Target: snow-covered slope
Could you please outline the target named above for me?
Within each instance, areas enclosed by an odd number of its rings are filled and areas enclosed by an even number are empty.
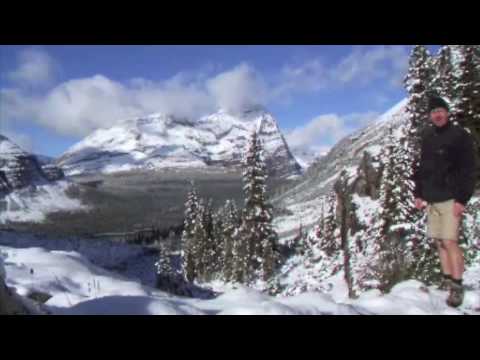
[[[212,283],[216,291],[220,293],[216,298],[207,300],[174,296],[142,284],[139,279],[107,270],[101,267],[103,262],[115,258],[119,260],[127,255],[126,246],[108,246],[85,241],[77,251],[72,249],[72,244],[66,240],[57,240],[56,250],[43,247],[41,239],[29,236],[0,232],[0,251],[6,255],[4,261],[7,285],[15,288],[18,294],[27,297],[35,293],[43,293],[51,296],[43,306],[52,314],[93,315],[117,314],[130,315],[223,315],[227,314],[242,315],[326,315],[415,314],[427,315],[432,314],[480,314],[480,291],[476,288],[467,291],[463,306],[459,309],[448,308],[445,302],[447,293],[426,287],[418,281],[410,280],[396,285],[389,294],[382,295],[377,291],[368,291],[355,300],[348,299],[345,285],[340,275],[325,285],[332,287],[328,293],[309,292],[287,297],[279,296],[273,297],[242,286],[228,286]],[[470,283],[480,275],[480,269],[471,269],[466,276],[466,283]],[[132,246],[131,251],[133,256],[138,253],[138,249]],[[145,263],[145,258],[138,257],[136,261]],[[120,256],[114,256],[117,251],[121,252]]]
[[[63,180],[63,172],[52,164],[42,166],[34,155],[27,153],[7,138],[0,134],[0,224],[9,221],[42,221],[47,213],[54,211],[82,209],[79,201],[70,198],[65,194],[69,185],[68,181]]]
[[[262,108],[254,108],[235,115],[222,110],[196,120],[182,119],[162,114],[154,114],[143,118],[125,121],[111,128],[98,130],[75,145],[59,158],[57,163],[69,175],[99,172],[108,173],[138,169],[146,169],[219,166],[228,167],[239,165],[245,151],[249,136],[254,129],[258,129],[261,138],[264,143],[267,166],[273,175],[284,176],[299,175],[300,167],[291,153],[274,117]]]
[[[341,171],[345,168],[350,176],[355,176],[359,164],[365,151],[375,156],[378,155],[383,145],[390,125],[396,130],[406,120],[405,111],[407,103],[406,99],[400,102],[365,128],[361,129],[339,141],[329,152],[326,156],[319,158],[307,171],[301,180],[296,185],[272,200],[276,206],[290,210],[294,215],[283,216],[275,218],[275,223],[281,237],[285,240],[292,237],[296,232],[300,223],[308,229],[318,220],[321,207],[324,197],[332,188]]]
[[[328,292],[332,280],[328,278],[340,270],[339,276],[343,277],[344,256],[342,251],[326,257],[319,245],[322,237],[316,237],[312,227],[320,224],[322,211],[327,209],[326,195],[332,194],[333,186],[342,170],[346,170],[346,185],[342,191],[339,186],[336,191],[346,195],[344,203],[337,201],[334,208],[337,224],[341,223],[342,206],[349,211],[345,221],[348,227],[346,238],[352,255],[349,259],[349,264],[358,268],[366,268],[373,253],[367,253],[368,246],[374,239],[369,230],[375,229],[381,219],[382,209],[378,197],[383,167],[387,160],[383,151],[391,140],[398,146],[408,124],[405,99],[368,126],[345,138],[332,148],[329,154],[310,168],[302,179],[288,190],[274,199],[274,205],[283,210],[278,212],[283,215],[275,218],[274,223],[282,242],[288,242],[297,237],[301,224],[303,232],[309,234],[305,253],[289,259],[282,268],[278,277],[281,284],[282,294],[293,294],[316,290]],[[477,255],[478,241],[478,234],[480,230],[480,200],[477,195],[469,204],[463,223],[469,262],[467,267],[478,267],[480,259]],[[414,231],[421,235],[426,226],[426,215],[414,223],[396,223],[403,232]],[[339,237],[340,230],[338,226],[335,235]],[[472,285],[478,283],[478,279],[472,279]],[[440,271],[435,266],[432,271]],[[349,201],[348,194],[351,198],[351,205]],[[396,230],[391,226],[390,231]],[[342,196],[336,200],[343,200]],[[388,136],[391,128],[392,134]]]

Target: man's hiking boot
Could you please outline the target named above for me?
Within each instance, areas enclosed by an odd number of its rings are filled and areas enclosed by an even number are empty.
[[[451,288],[452,281],[450,277],[443,277],[441,282],[439,286],[438,285],[438,290],[447,291],[449,291]]]
[[[462,284],[459,284],[453,281],[451,283],[450,293],[449,296],[447,300],[447,305],[452,307],[456,307],[460,306],[463,302],[464,298],[464,289]]]

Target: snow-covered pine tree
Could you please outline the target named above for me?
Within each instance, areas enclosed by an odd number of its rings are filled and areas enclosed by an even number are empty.
[[[278,242],[278,236],[272,225],[272,212],[269,206],[267,204],[261,213],[262,224],[260,228],[262,236],[261,241],[261,254],[260,277],[263,281],[269,281],[273,276],[278,264],[279,258],[279,254],[275,252],[275,246]]]
[[[165,242],[160,242],[159,247],[159,256],[158,260],[155,264],[156,270],[156,282],[157,288],[168,292],[172,292],[179,281],[178,274],[173,270],[171,262],[170,250]]]
[[[226,214],[225,207],[221,207],[214,212],[212,217],[213,221],[213,234],[212,238],[214,243],[214,256],[213,254],[214,262],[214,278],[224,278],[223,273],[225,266],[225,242],[223,232],[224,232],[225,220]]]
[[[475,53],[477,48],[472,45],[465,45],[460,48],[462,56],[462,59],[459,64],[459,71],[460,75],[455,89],[458,97],[454,116],[457,122],[471,133],[474,139],[475,146],[477,153],[477,162],[480,162],[480,59]],[[477,188],[480,188],[480,164],[478,164],[477,173]]]
[[[182,273],[186,281],[192,282],[196,276],[196,271],[195,262],[196,262],[194,250],[194,231],[195,221],[197,217],[199,204],[196,189],[193,181],[191,184],[191,189],[187,196],[187,200],[185,204],[184,223],[184,229],[182,233],[181,242]]]
[[[325,204],[327,201],[327,197],[321,197],[321,204],[320,217],[318,223],[314,227],[312,232],[304,234],[304,246],[300,248],[300,252],[296,251],[297,254],[304,256],[305,260],[305,268],[312,268],[314,264],[319,258],[315,259],[315,253],[320,250],[320,245],[324,242],[325,234],[325,219],[326,215],[325,208]],[[334,223],[334,217],[333,220]]]
[[[322,220],[321,227],[323,224],[323,236],[321,236],[319,244],[322,251],[324,251],[327,256],[333,256],[333,254],[341,249],[340,245],[340,241],[336,235],[336,231],[338,227],[336,219],[336,209],[337,207],[336,196],[334,192],[331,192],[326,199],[327,204],[326,205],[327,208],[325,216]]]
[[[462,126],[476,130],[480,125],[477,124],[480,122],[480,79],[479,75],[480,69],[480,64],[476,63],[474,53],[474,46],[465,45],[461,47],[462,59],[459,64],[459,72],[460,74],[458,83],[456,87],[458,98],[455,115],[456,119]],[[471,126],[476,123],[477,126]]]
[[[193,251],[196,275],[196,279],[202,281],[206,281],[209,268],[209,260],[210,256],[209,251],[209,241],[206,227],[207,219],[206,210],[207,205],[204,199],[200,199],[198,205],[196,217],[194,220],[193,230]]]
[[[308,238],[303,226],[302,222],[300,222],[298,229],[297,235],[294,237],[292,245],[295,254],[298,254],[304,256],[307,251],[309,245],[308,244]]]
[[[341,246],[341,236],[340,227],[337,222],[337,195],[332,190],[325,198],[325,206],[324,204],[325,214],[320,222],[320,226],[316,229],[315,234],[310,234],[316,238],[309,241],[312,244],[311,251],[309,251],[309,261],[318,273],[318,278],[327,278],[337,273],[344,268],[344,255]],[[323,230],[319,230],[323,227]]]
[[[339,205],[339,218],[340,222],[339,226],[340,234],[340,244],[343,254],[343,262],[344,278],[349,291],[349,297],[352,298],[356,296],[353,290],[353,277],[351,265],[352,265],[351,252],[351,243],[349,237],[349,220],[351,217],[353,210],[350,205],[352,202],[352,195],[348,188],[349,182],[347,171],[343,170],[340,175],[334,186],[334,190],[336,194]]]
[[[244,171],[243,175],[245,198],[245,205],[242,217],[242,225],[239,232],[241,238],[246,242],[245,246],[248,253],[248,264],[247,277],[249,280],[253,279],[258,271],[262,271],[264,277],[272,272],[260,269],[264,266],[270,267],[264,263],[263,255],[270,252],[269,248],[275,249],[275,240],[277,236],[271,225],[272,219],[272,211],[266,200],[266,182],[267,174],[263,154],[263,146],[255,131],[253,130],[248,146],[244,162]]]
[[[408,169],[402,169],[402,158],[405,154],[402,141],[394,136],[393,129],[391,126],[381,158],[384,164],[379,195],[379,218],[368,232],[369,239],[357,263],[354,267],[354,290],[361,291],[372,288],[376,288],[382,291],[387,291],[402,278],[402,274],[406,271],[404,264],[405,242],[402,229],[408,224],[408,202],[408,196],[404,196],[405,185],[408,181]]]
[[[249,235],[248,233],[249,229],[244,222],[245,215],[242,213],[241,222],[239,228],[234,229],[232,236],[233,243],[232,250],[232,260],[231,281],[236,283],[247,284],[250,280],[250,274],[249,270],[250,258],[249,244],[247,240]]]
[[[411,133],[410,136],[413,142],[415,152],[419,154],[419,134],[428,123],[428,99],[431,94],[429,87],[432,83],[433,72],[432,71],[429,50],[423,45],[415,45],[410,55],[408,72],[404,80],[404,84],[409,95],[409,101],[407,107],[407,112],[409,115],[410,129]]]
[[[233,253],[234,243],[236,239],[235,234],[238,230],[239,224],[239,218],[238,211],[236,204],[234,200],[227,200],[224,207],[223,212],[223,225],[221,235],[222,240],[223,238],[222,254],[223,264],[222,273],[224,281],[231,281],[232,277],[234,262]]]
[[[205,232],[205,237],[203,240],[202,252],[203,279],[205,281],[210,281],[214,276],[217,271],[218,265],[218,259],[217,254],[219,250],[218,245],[214,236],[213,206],[213,200],[209,198],[204,205],[203,210],[202,218],[202,222],[203,228]]]
[[[157,270],[157,274],[168,274],[172,272],[171,262],[170,259],[169,252],[166,246],[163,242],[160,242],[159,249],[159,257],[158,261],[154,264]]]
[[[434,90],[441,96],[450,100],[452,100],[454,97],[453,87],[455,83],[454,71],[452,63],[451,54],[451,49],[449,45],[445,45],[440,48],[438,55],[437,68],[435,73]]]

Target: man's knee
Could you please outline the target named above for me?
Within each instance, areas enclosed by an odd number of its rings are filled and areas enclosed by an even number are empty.
[[[439,250],[446,250],[445,243],[444,245],[444,240],[436,238],[432,239],[435,241],[436,245]]]
[[[449,251],[453,250],[454,251],[459,249],[458,242],[455,240],[444,240],[443,242],[443,246]]]

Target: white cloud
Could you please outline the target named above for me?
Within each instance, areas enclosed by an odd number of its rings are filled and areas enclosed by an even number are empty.
[[[220,74],[213,78],[208,80],[206,84],[208,91],[218,106],[234,112],[242,110],[246,106],[254,104],[265,104],[267,95],[267,86],[251,66],[244,63],[231,70]]]
[[[40,91],[32,91],[32,87],[46,84],[52,81],[55,67],[53,59],[43,50],[29,49],[20,54],[18,68],[9,74],[10,79],[15,81],[16,87],[0,89],[2,118],[12,121],[34,121],[63,135],[84,136],[101,127],[109,127],[122,120],[158,112],[170,113],[178,116],[194,118],[222,107],[235,112],[249,105],[258,104],[264,105],[283,100],[296,93],[317,91],[337,86],[345,86],[352,83],[365,83],[380,76],[394,84],[407,61],[408,55],[401,47],[380,46],[372,48],[357,47],[335,67],[327,67],[321,58],[310,59],[299,65],[285,65],[277,78],[267,82],[253,66],[245,63],[218,73],[218,66],[212,64],[195,72],[182,72],[164,81],[156,82],[136,77],[122,84],[102,75],[70,80]],[[344,128],[350,126],[348,118],[335,115],[324,115],[304,126],[308,130],[295,129],[291,137],[294,142],[302,143],[300,137],[325,136],[335,139],[344,134]]]
[[[306,124],[296,128],[286,134],[286,138],[287,142],[292,149],[309,149],[317,152],[324,151],[347,135],[356,130],[365,126],[378,117],[378,113],[371,112],[365,113],[354,113],[343,116],[335,114],[327,114],[318,116],[314,118]]]
[[[355,46],[349,54],[340,59],[336,66],[328,66],[322,57],[312,58],[300,64],[284,66],[281,71],[281,75],[272,89],[275,98],[287,97],[293,93],[312,92],[328,89],[350,86],[356,86],[363,87],[378,79],[384,80],[388,86],[400,87],[408,66],[408,49],[404,46],[375,46],[371,47]]]
[[[37,48],[29,48],[21,51],[18,55],[18,67],[6,75],[9,79],[20,86],[33,87],[48,85],[53,81],[56,69],[56,64],[52,57],[44,50]]]
[[[281,69],[279,81],[272,89],[272,95],[274,98],[279,97],[288,96],[296,92],[311,92],[326,88],[329,84],[328,79],[328,70],[320,58],[316,58],[297,65],[286,65]]]
[[[336,142],[346,135],[346,129],[345,120],[335,114],[327,114],[316,117],[306,124],[300,127],[294,129],[286,135],[287,141],[292,148],[307,147],[329,143],[333,143]]]
[[[77,136],[84,136],[101,127],[109,127],[120,121],[156,112],[172,113],[178,116],[191,116],[209,107],[210,100],[206,94],[192,85],[183,86],[178,84],[156,84],[145,80],[137,79],[127,86],[101,75],[96,75],[90,78],[76,79],[64,82],[42,95],[33,95],[17,89],[3,89],[1,93],[5,116],[12,120],[32,120],[61,134]]]
[[[177,116],[194,118],[206,113],[214,111],[218,106],[233,111],[241,110],[245,106],[262,103],[265,99],[266,89],[262,81],[249,66],[244,64],[207,79],[200,74],[194,75],[181,73],[162,82],[154,82],[145,79],[135,78],[124,84],[110,79],[102,75],[96,75],[91,77],[66,81],[41,94],[23,90],[19,88],[2,89],[0,93],[5,117],[12,120],[32,120],[63,135],[84,136],[101,127],[109,127],[122,120],[158,112],[173,114]]]
[[[407,48],[402,46],[382,46],[368,47],[358,46],[347,56],[341,60],[339,64],[332,70],[331,74],[332,82],[337,82],[340,84],[356,84],[363,86],[377,79],[385,79],[390,85],[397,86],[401,86],[401,80],[407,69],[409,56]]]
[[[19,63],[15,70],[7,74],[8,78],[13,81],[14,87],[0,89],[2,118],[11,121],[34,121],[63,135],[84,136],[101,127],[109,127],[122,120],[158,112],[171,114],[181,117],[195,118],[222,107],[232,111],[238,111],[246,106],[260,104],[264,105],[266,101],[267,85],[253,67],[245,63],[219,73],[212,73],[219,67],[215,64],[207,64],[196,72],[190,71],[181,72],[166,80],[157,82],[141,78],[133,78],[123,84],[100,74],[89,77],[70,80],[40,91],[39,86],[51,83],[55,71],[54,61],[46,52],[40,49],[29,48],[18,54]]]

